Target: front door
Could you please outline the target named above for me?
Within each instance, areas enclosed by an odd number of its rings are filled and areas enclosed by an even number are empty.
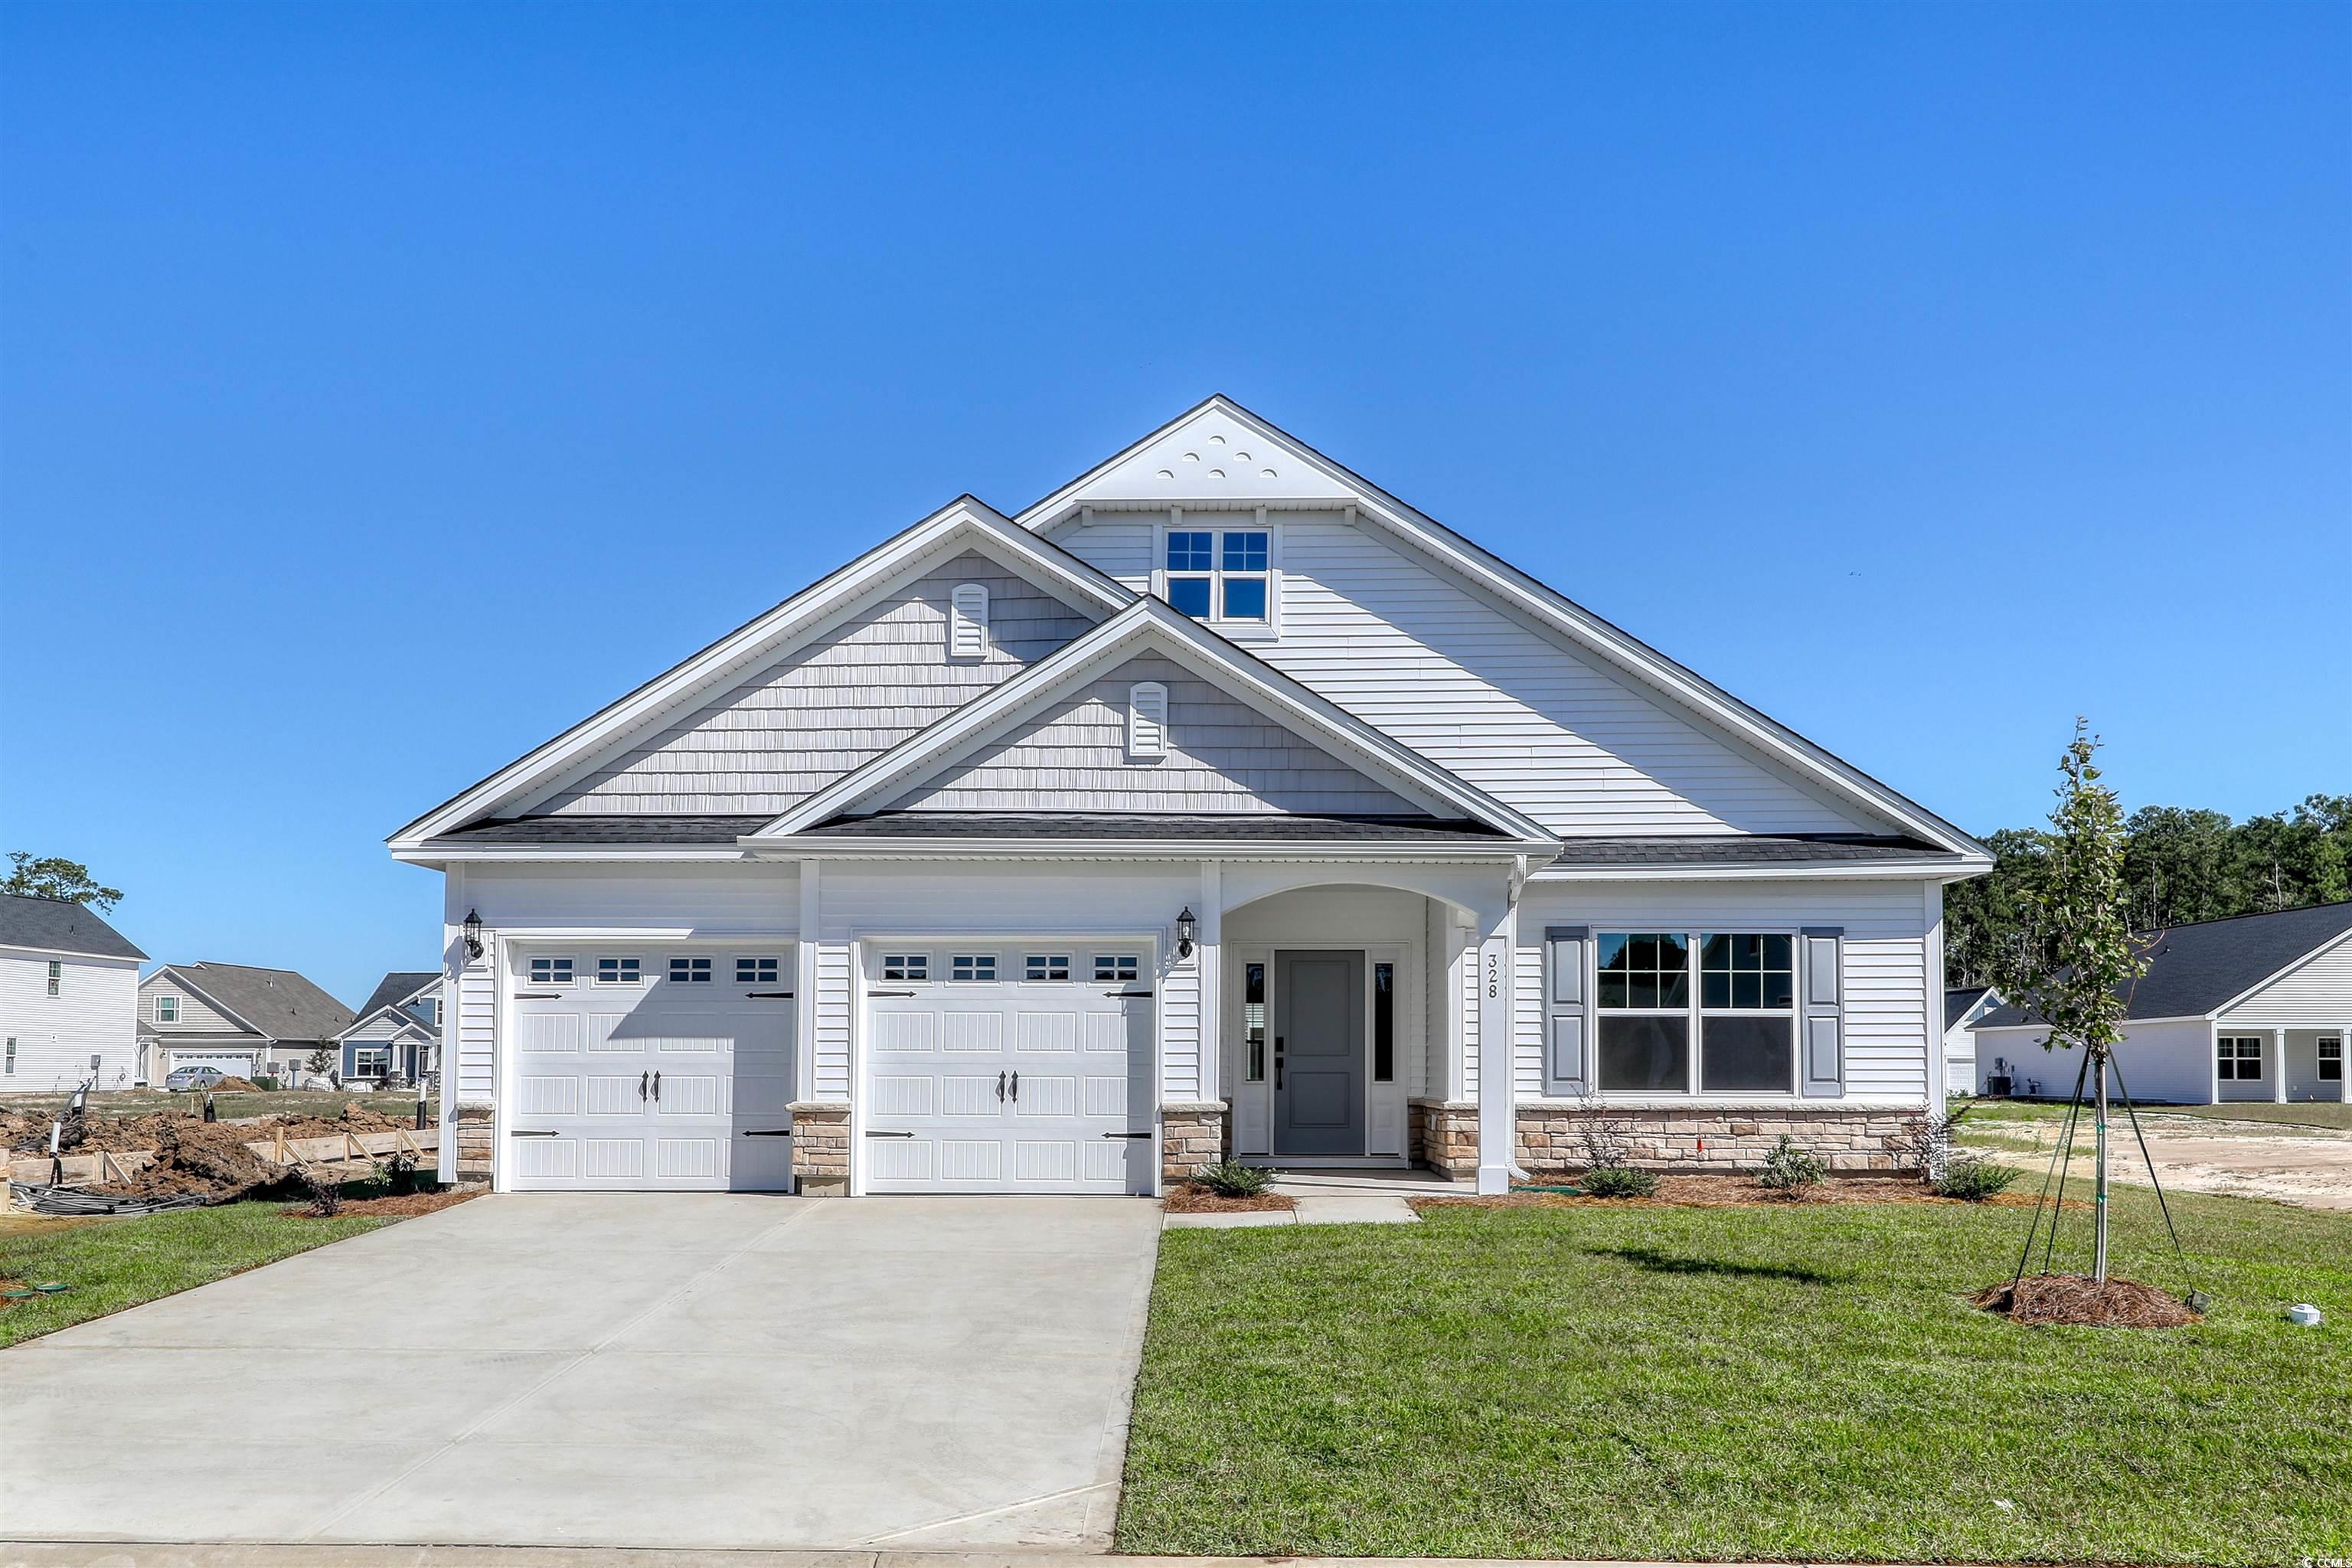
[[[1273,1153],[1277,1156],[1360,1156],[1365,1153],[1364,959],[1360,952],[1276,952],[1276,957]]]

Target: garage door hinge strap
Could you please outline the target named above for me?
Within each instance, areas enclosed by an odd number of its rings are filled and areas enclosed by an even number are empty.
[[[886,1131],[870,1129],[865,1131],[864,1136],[867,1138],[903,1139],[913,1139],[916,1133],[907,1131]]]
[[[1153,1136],[1153,1132],[1146,1131],[1107,1131],[1101,1134],[1102,1138],[1118,1140],[1150,1140]]]
[[[539,1131],[509,1130],[509,1136],[512,1138],[551,1138],[560,1135],[556,1130]]]

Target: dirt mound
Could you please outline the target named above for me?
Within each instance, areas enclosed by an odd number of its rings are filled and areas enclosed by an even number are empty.
[[[89,1191],[106,1196],[142,1197],[188,1194],[203,1194],[209,1202],[226,1202],[253,1193],[282,1180],[283,1173],[266,1163],[245,1146],[244,1130],[184,1119],[165,1120],[153,1141],[157,1159],[132,1173],[130,1180],[91,1187]]]
[[[383,1131],[406,1125],[413,1121],[413,1101],[409,1102],[411,1115],[405,1120],[384,1115],[358,1101],[346,1101],[341,1114],[341,1126],[330,1130]]]
[[[220,1093],[236,1092],[257,1092],[257,1086],[245,1078],[233,1075],[222,1079],[211,1086],[211,1092]]]
[[[1990,1288],[1973,1299],[1978,1306],[2028,1325],[2063,1324],[2101,1327],[2168,1328],[2201,1321],[2201,1316],[2172,1295],[2137,1282],[2111,1278],[2103,1286],[2079,1274],[2042,1274]]]

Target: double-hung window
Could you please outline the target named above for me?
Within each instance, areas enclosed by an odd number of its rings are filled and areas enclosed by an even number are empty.
[[[1165,595],[1171,606],[1201,621],[1264,626],[1272,623],[1272,531],[1263,528],[1226,529],[1171,528],[1165,534]]]
[[[1796,1089],[1795,940],[1785,932],[1602,932],[1595,942],[1596,1066],[1598,1089],[1611,1093],[1790,1094]]]
[[[388,1047],[353,1047],[352,1076],[358,1078],[381,1078],[388,1073],[390,1051]]]
[[[2340,1037],[2323,1037],[2316,1042],[2317,1079],[2326,1081],[2342,1081],[2344,1078],[2344,1040]]]
[[[2263,1042],[2260,1037],[2222,1036],[2217,1041],[2217,1077],[2223,1081],[2260,1081],[2263,1078]]]
[[[154,999],[154,1021],[159,1024],[175,1024],[180,1021],[180,997],[171,994],[158,994]]]
[[[47,967],[47,994],[53,997],[60,995],[62,971],[62,962],[54,960],[48,962]]]

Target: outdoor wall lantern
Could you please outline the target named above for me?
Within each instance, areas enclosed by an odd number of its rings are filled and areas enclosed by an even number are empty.
[[[1178,945],[1178,957],[1188,958],[1193,953],[1197,924],[1196,918],[1187,904],[1177,918]]]
[[[468,915],[462,923],[463,938],[465,947],[469,959],[478,959],[484,952],[482,939],[483,923],[477,910],[469,910]]]

